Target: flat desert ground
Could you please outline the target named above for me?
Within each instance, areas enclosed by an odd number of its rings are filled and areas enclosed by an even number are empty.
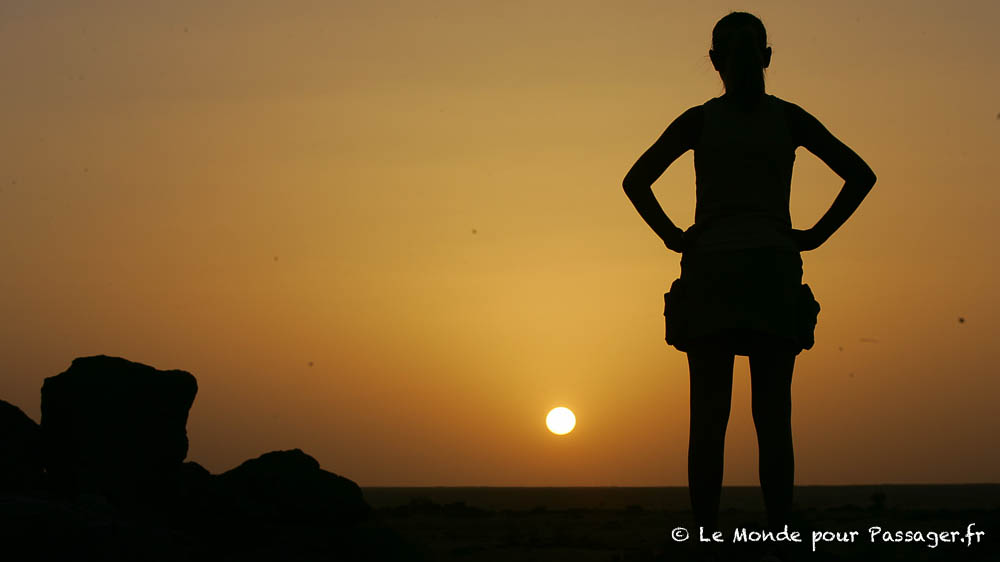
[[[364,496],[382,521],[415,547],[426,561],[567,561],[582,562],[695,560],[701,543],[689,509],[688,490],[683,487],[640,488],[636,487],[531,488],[485,487],[365,487]],[[901,561],[1000,561],[1000,484],[945,485],[800,486],[795,489],[795,511],[788,535],[771,538],[759,536],[765,525],[764,503],[758,487],[727,487],[723,489],[721,513],[722,537],[716,546],[725,561],[758,561],[768,547],[778,546],[792,559],[818,562],[858,560]]]

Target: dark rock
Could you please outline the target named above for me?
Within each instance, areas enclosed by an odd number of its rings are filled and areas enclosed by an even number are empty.
[[[40,428],[35,422],[16,406],[0,400],[0,492],[24,492],[38,489],[42,486],[43,471],[41,453]]]
[[[220,487],[239,503],[240,510],[256,524],[307,525],[348,525],[360,522],[368,516],[370,509],[359,486],[351,480],[320,468],[319,463],[312,457],[298,449],[283,451],[275,451],[247,461],[217,477]]]
[[[364,499],[360,486],[348,479],[322,469],[316,460],[299,449],[266,453],[214,478],[215,487],[205,497],[211,499],[189,519],[194,529],[211,530],[210,534],[203,534],[205,559],[250,561],[291,560],[329,560],[414,561],[420,559],[409,544],[378,520]]]
[[[209,471],[196,462],[184,462],[178,473],[180,484],[179,488],[183,496],[203,496],[213,485],[213,477]]]
[[[186,420],[197,391],[197,382],[192,374],[179,370],[163,371],[121,358],[102,355],[75,359],[67,371],[45,379],[42,389],[42,422],[43,458],[50,484],[55,492],[66,497],[88,492],[103,495],[116,504],[156,501],[173,495],[188,447]]]

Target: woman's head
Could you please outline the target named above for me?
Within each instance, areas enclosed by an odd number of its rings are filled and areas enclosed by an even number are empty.
[[[769,66],[772,50],[767,46],[766,31],[760,19],[753,15],[745,12],[732,12],[717,21],[712,33],[712,47],[709,54],[715,68],[719,72],[728,93],[740,96],[758,95],[764,93],[764,77],[763,70]]]

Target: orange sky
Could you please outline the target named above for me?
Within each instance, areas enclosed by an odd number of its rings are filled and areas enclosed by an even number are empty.
[[[713,23],[732,8],[755,12],[766,24],[773,53],[767,91],[804,107],[868,161],[880,180],[856,215],[823,248],[803,255],[805,276],[821,304],[816,346],[798,357],[793,386],[793,424],[798,484],[996,482],[1000,467],[996,341],[998,318],[996,229],[1000,170],[1000,41],[994,30],[1000,11],[996,2],[502,2],[250,2],[98,3],[76,8],[10,0],[0,7],[0,71],[5,85],[0,113],[0,395],[38,420],[41,380],[65,370],[76,356],[107,354],[196,374],[200,389],[189,419],[190,457],[216,473],[269,450],[299,447],[361,485],[686,485],[688,387],[686,357],[663,342],[662,294],[679,274],[679,255],[667,252],[620,189],[625,172],[676,115],[723,92],[707,55]],[[758,483],[746,358],[737,358],[724,484]],[[842,182],[802,148],[797,152],[791,211],[796,228],[811,227],[833,200]],[[693,154],[687,153],[653,187],[668,215],[684,228],[694,219]],[[571,435],[556,438],[544,429],[545,413],[558,404],[574,409],[579,423]]]

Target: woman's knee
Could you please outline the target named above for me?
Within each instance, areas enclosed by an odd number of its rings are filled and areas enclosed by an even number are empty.
[[[760,431],[762,430],[770,432],[780,431],[791,428],[791,410],[790,403],[786,404],[780,403],[762,403],[755,400],[752,404],[752,417],[755,427]]]
[[[772,392],[762,392],[759,388],[752,391],[751,410],[753,422],[758,434],[758,438],[770,436],[783,436],[791,433],[791,393],[779,388]]]
[[[711,438],[718,438],[725,435],[727,429],[730,414],[728,408],[702,408],[691,412],[690,426],[692,435],[699,435]]]

